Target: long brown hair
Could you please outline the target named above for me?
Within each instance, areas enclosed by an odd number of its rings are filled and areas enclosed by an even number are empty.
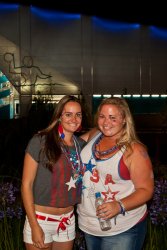
[[[60,138],[58,131],[59,121],[60,118],[65,105],[69,102],[76,102],[80,104],[81,105],[80,101],[77,97],[69,95],[67,95],[63,97],[56,106],[50,123],[48,127],[38,132],[39,135],[44,136],[45,136],[45,142],[44,146],[41,151],[42,154],[43,152],[45,156],[46,155],[48,162],[46,163],[46,167],[50,170],[52,171],[53,164],[56,163],[60,156],[61,155]]]

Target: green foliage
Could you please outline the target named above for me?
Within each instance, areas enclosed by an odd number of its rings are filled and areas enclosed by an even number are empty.
[[[20,186],[21,180],[16,178],[5,176],[0,176],[0,250],[26,250],[23,241],[23,230],[25,214],[23,213],[23,209],[21,199],[20,190]],[[167,237],[165,237],[167,233],[167,211],[166,200],[167,196],[166,191],[167,187],[167,183],[166,179],[162,178],[158,179],[155,182],[155,189],[153,198],[150,203],[148,207],[149,208],[148,225],[147,233],[143,248],[143,250],[162,250],[167,249]],[[76,229],[77,233],[75,241],[73,250],[86,250],[86,245],[83,233],[76,224]]]
[[[5,214],[4,219],[0,221],[0,250],[25,250],[22,236],[23,226],[23,221],[22,219],[12,218],[13,219],[8,218]]]
[[[152,224],[151,220],[149,218],[148,221],[148,226],[147,233],[144,245],[143,250],[163,250],[167,249],[167,238],[165,236],[167,233],[167,226],[157,225]]]
[[[13,177],[5,176],[1,176],[0,181],[0,250],[23,250],[24,246],[22,237],[23,227],[23,212],[21,199],[20,190],[20,179],[15,178]]]

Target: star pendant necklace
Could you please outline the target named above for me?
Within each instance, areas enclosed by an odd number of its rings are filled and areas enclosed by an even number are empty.
[[[76,184],[79,184],[82,180],[81,167],[82,169],[82,163],[79,152],[79,145],[77,145],[78,143],[74,136],[73,137],[74,147],[70,147],[64,143],[63,143],[62,147],[61,147],[64,154],[70,164],[72,168],[72,175],[69,182],[66,183],[67,186],[68,184],[68,191],[72,188],[76,188]]]

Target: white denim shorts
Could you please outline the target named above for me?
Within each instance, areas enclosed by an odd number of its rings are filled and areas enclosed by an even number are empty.
[[[72,241],[75,237],[75,216],[73,211],[66,214],[63,214],[59,216],[52,215],[36,211],[36,213],[37,219],[39,224],[43,230],[45,235],[45,239],[44,243],[50,243],[54,241],[59,242],[63,242]],[[27,243],[33,244],[32,240],[31,229],[27,216],[26,217],[26,218],[23,231],[23,240],[26,244]]]

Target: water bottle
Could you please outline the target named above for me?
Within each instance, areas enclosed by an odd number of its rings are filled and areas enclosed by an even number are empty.
[[[102,231],[106,231],[111,229],[111,223],[110,219],[104,220],[106,219],[101,218],[97,218],[99,219],[100,226]],[[96,197],[95,202],[95,207],[97,208],[98,206],[103,204],[104,202],[103,197],[102,199],[101,194],[102,193],[99,192],[95,193],[95,199]]]

